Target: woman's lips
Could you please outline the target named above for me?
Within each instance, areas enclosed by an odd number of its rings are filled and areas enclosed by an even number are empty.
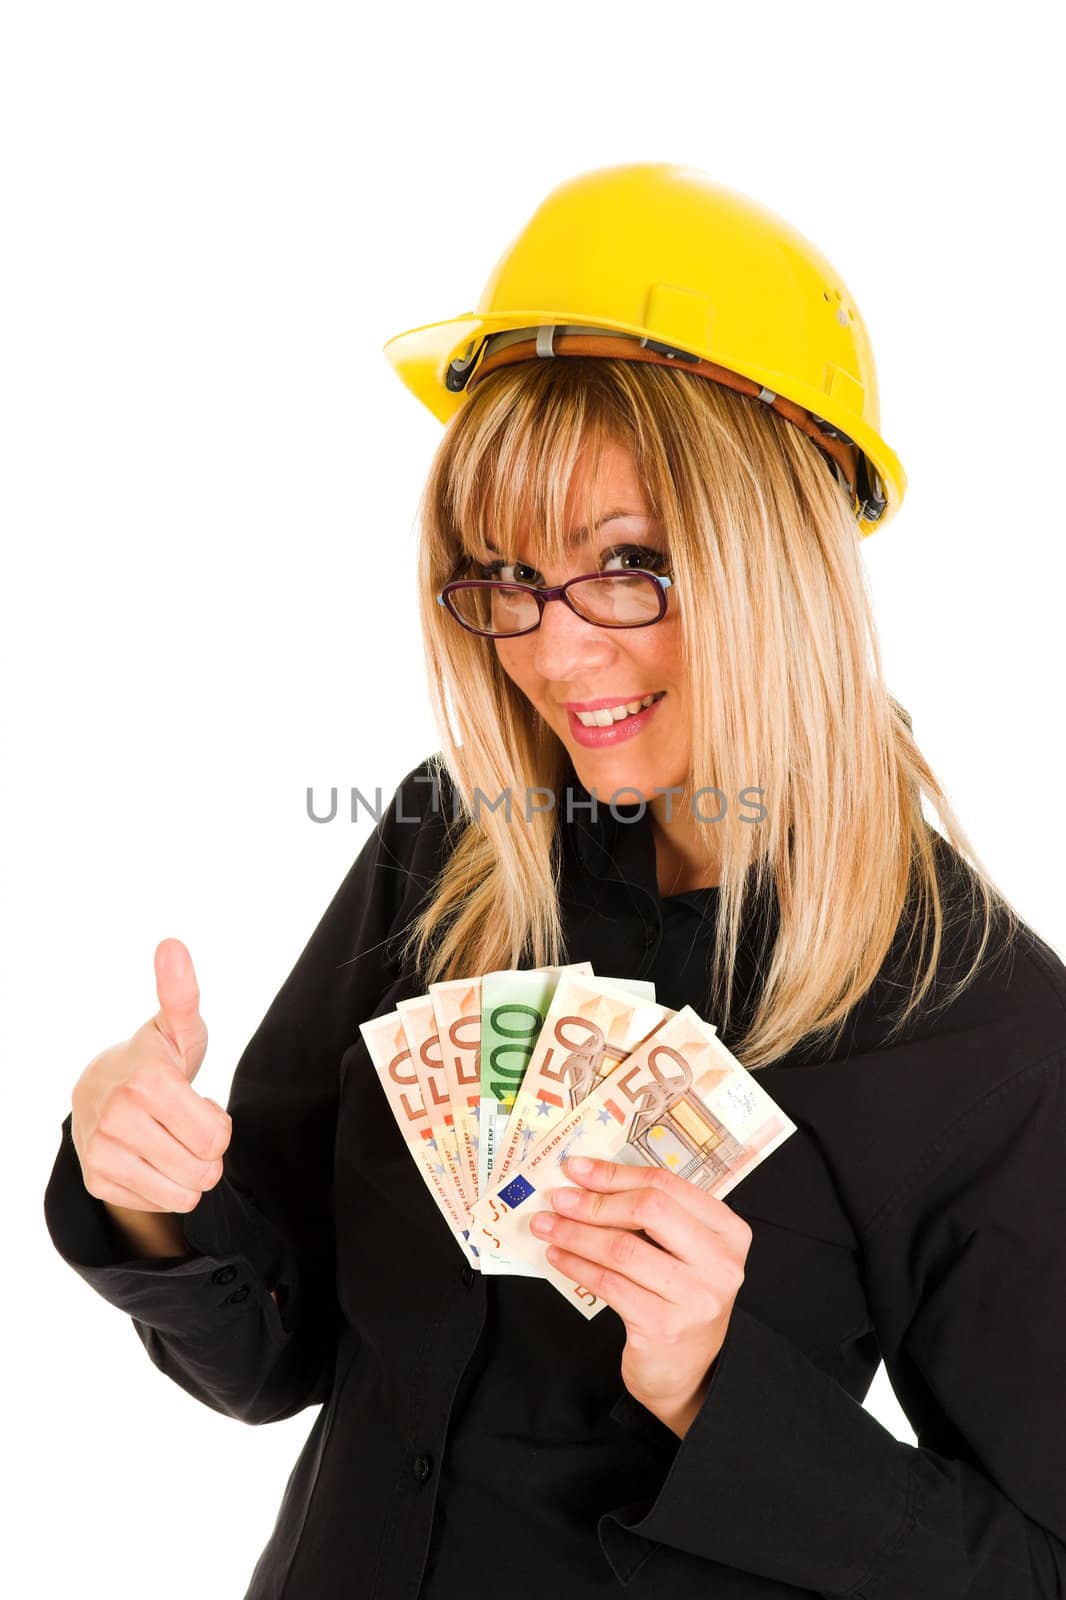
[[[567,710],[570,731],[575,740],[584,747],[600,748],[621,743],[638,736],[648,726],[666,694],[635,715],[630,715],[606,727],[588,727],[581,723],[577,715],[571,710]]]

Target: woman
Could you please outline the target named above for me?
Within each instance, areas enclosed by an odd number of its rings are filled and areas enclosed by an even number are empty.
[[[443,747],[402,782],[238,1064],[226,1114],[190,1087],[207,1043],[191,966],[176,940],[156,951],[160,1015],[81,1074],[46,1197],[48,1227],[64,1259],[132,1320],[154,1364],[206,1405],[255,1424],[322,1404],[245,1598],[387,1596],[825,1596],[1037,1600],[1066,1587],[1064,1032],[1066,971],[984,874],[882,679],[857,540],[896,513],[906,480],[880,434],[873,362],[858,311],[832,267],[780,218],[688,169],[640,163],[583,175],[553,192],[497,265],[475,313],[400,336],[385,348],[403,379],[449,425],[425,489],[420,580],[424,632]],[[463,1266],[397,1134],[358,1028],[441,978],[587,958],[597,973],[653,979],[662,1004],[697,1008],[797,1125],[797,1132],[720,1203],[667,1173],[602,1164],[575,1178],[577,1212],[552,1204],[554,1260],[611,1308],[587,1323],[541,1281]],[[919,1444],[898,1442],[860,1405],[882,1356]],[[940,812],[946,839],[924,821],[923,798]]]

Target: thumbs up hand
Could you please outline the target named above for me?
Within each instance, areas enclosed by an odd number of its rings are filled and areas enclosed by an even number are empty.
[[[88,1192],[111,1206],[145,1212],[185,1213],[195,1209],[203,1192],[215,1186],[223,1175],[223,1155],[230,1142],[232,1123],[226,1110],[191,1087],[206,1052],[207,1029],[199,1011],[199,991],[189,952],[178,939],[163,939],[154,953],[159,1011],[124,1042],[102,1051],[83,1071],[73,1089],[71,1133]]]

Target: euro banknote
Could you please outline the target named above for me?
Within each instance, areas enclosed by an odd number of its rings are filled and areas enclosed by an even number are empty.
[[[397,1008],[412,1055],[412,1065],[420,1086],[435,1148],[446,1169],[449,1182],[465,1211],[477,1197],[476,1193],[467,1193],[464,1186],[448,1082],[439,1044],[439,1029],[431,995],[424,995],[399,1001]]]
[[[486,1193],[495,1163],[496,1152],[506,1132],[509,1111],[526,1070],[561,974],[567,972],[593,973],[591,963],[586,961],[565,966],[549,966],[533,969],[503,969],[485,973],[480,981],[478,1148],[477,1194]],[[508,1257],[489,1246],[480,1252],[481,1272],[536,1276],[538,1271],[520,1257]]]
[[[573,973],[561,975],[508,1117],[506,1133],[497,1153],[493,1174],[495,1182],[505,1177],[517,1158],[522,1161],[531,1147],[609,1071],[673,1012],[655,1002],[653,984]]]

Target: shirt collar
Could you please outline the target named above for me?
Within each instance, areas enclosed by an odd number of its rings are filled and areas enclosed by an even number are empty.
[[[596,817],[592,813],[590,792],[581,784],[568,753],[556,806],[564,835],[584,886],[576,892],[583,901],[591,887],[593,906],[608,928],[616,925],[616,941],[623,940],[622,925],[632,929],[634,917],[642,928],[643,956],[636,959],[632,976],[645,978],[652,973],[665,926],[663,901],[659,894],[655,840],[650,812],[637,801],[609,806],[610,796],[597,796]],[[744,1034],[753,1017],[768,956],[777,933],[779,910],[775,893],[768,907],[761,899],[749,901],[742,915],[738,950],[734,973],[734,989],[738,1008],[724,1042],[728,1045]],[[709,931],[717,916],[717,896],[707,890],[669,897],[671,910],[682,909]],[[712,1015],[713,996],[692,1000],[702,1015]],[[565,798],[570,787],[572,818],[568,821]],[[604,957],[608,969],[613,971],[609,957]]]
[[[651,819],[645,804],[639,801],[610,805],[610,795],[597,794],[594,809],[591,793],[578,778],[570,753],[566,752],[565,768],[561,789],[556,801],[562,822],[584,867],[598,879],[622,882],[645,892],[659,909],[659,898],[656,851]]]

